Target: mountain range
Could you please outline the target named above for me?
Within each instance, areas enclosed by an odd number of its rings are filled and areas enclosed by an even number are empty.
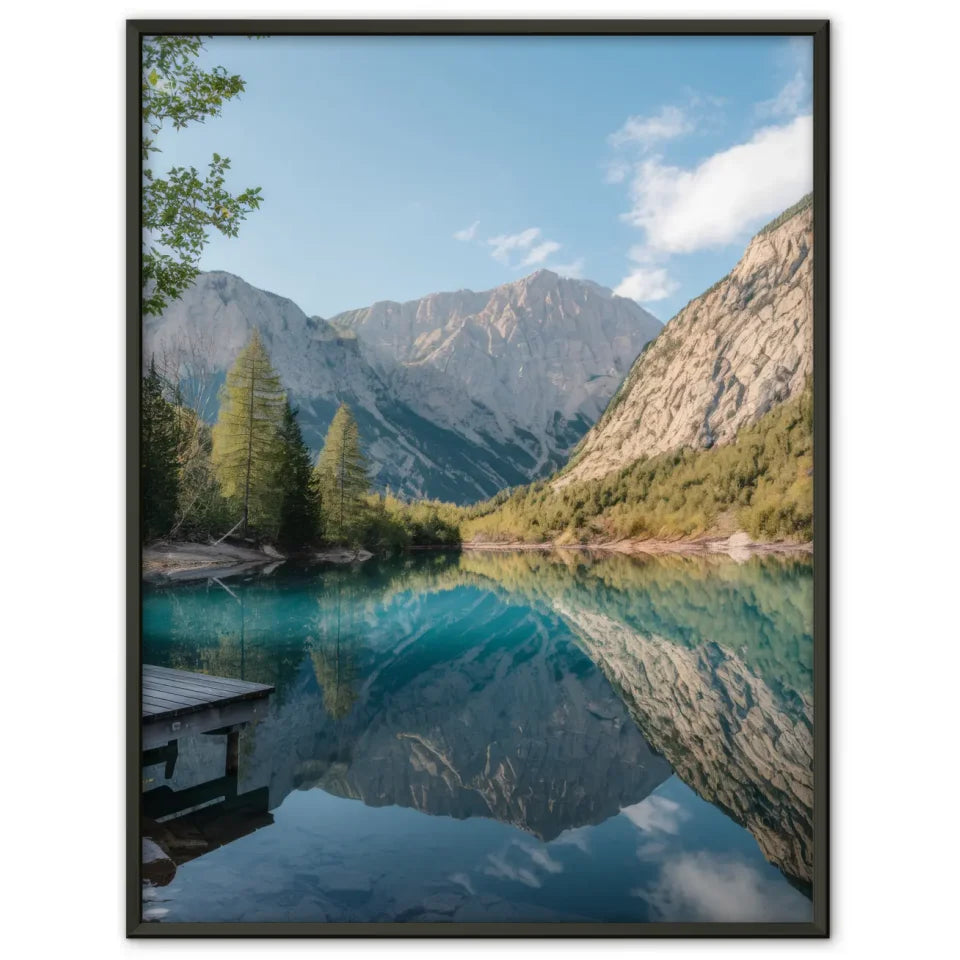
[[[483,293],[466,290],[435,294],[404,303],[385,301],[327,319],[307,316],[292,300],[261,290],[226,272],[207,272],[160,316],[145,319],[143,358],[200,356],[216,387],[256,326],[296,408],[307,445],[317,451],[339,403],[349,403],[358,422],[374,486],[414,498],[429,497],[464,503],[489,497],[503,488],[547,476],[564,464],[574,446],[602,413],[640,349],[662,329],[659,321],[635,303],[589,281],[562,278],[546,269]],[[216,416],[215,390],[210,389],[206,419]]]
[[[638,304],[590,281],[564,278],[546,269],[491,290],[436,293],[409,302],[382,301],[326,319],[307,315],[289,299],[256,288],[227,272],[207,272],[159,317],[147,318],[144,327],[144,358],[198,356],[216,387],[256,327],[296,407],[307,444],[317,452],[338,404],[349,403],[357,419],[374,486],[411,498],[433,498],[463,504],[488,498],[504,489],[554,475],[553,488],[614,473],[643,458],[682,448],[705,449],[733,442],[739,430],[755,423],[774,407],[800,395],[812,375],[813,206],[809,194],[753,237],[733,271],[687,305],[664,326]],[[200,413],[210,421],[216,416],[215,389],[209,389],[210,405]]]

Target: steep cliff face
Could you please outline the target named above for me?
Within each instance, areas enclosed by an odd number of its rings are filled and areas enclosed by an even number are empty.
[[[419,409],[431,419],[465,434],[478,429],[476,405],[491,413],[492,421],[475,440],[481,450],[492,441],[523,455],[516,466],[532,478],[559,466],[589,426],[599,417],[639,350],[661,330],[661,323],[635,303],[589,281],[562,278],[550,271],[542,270],[514,282],[480,293],[467,290],[432,295],[405,303],[384,302],[333,317],[332,324],[353,330],[370,350],[398,399]]]
[[[807,197],[788,216],[756,235],[731,273],[680,311],[638,357],[623,384],[595,426],[588,432],[566,471],[555,482],[559,488],[573,481],[596,478],[626,466],[639,458],[683,447],[706,448],[732,441],[740,427],[754,423],[773,406],[798,394],[812,370],[813,313],[812,308],[812,207]]]
[[[199,414],[210,422],[216,418],[218,408],[216,390],[254,328],[258,328],[271,358],[298,413],[305,440],[314,451],[319,449],[339,403],[349,403],[359,424],[375,485],[417,496],[429,495],[452,497],[458,491],[467,490],[475,497],[487,488],[474,483],[467,439],[424,421],[417,412],[396,399],[382,375],[369,363],[356,336],[316,318],[308,318],[293,301],[259,289],[226,272],[202,273],[194,285],[159,317],[147,318],[144,327],[144,363],[152,360],[180,368],[185,378],[201,376],[210,380],[203,392],[206,402]]]

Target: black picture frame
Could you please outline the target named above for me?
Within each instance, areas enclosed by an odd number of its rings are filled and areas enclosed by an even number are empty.
[[[830,114],[829,19],[619,20],[511,20],[159,19],[126,21],[126,31],[126,379],[126,934],[136,938],[228,937],[625,937],[746,938],[765,937],[826,938],[830,930],[830,732],[829,728],[830,438],[829,264],[830,260]],[[142,36],[160,35],[470,36],[804,36],[813,38],[813,214],[816,242],[813,249],[814,355],[814,796],[813,919],[806,923],[713,922],[619,923],[454,922],[450,923],[148,923],[141,920],[140,790],[141,732],[141,609],[140,396],[142,324],[141,311],[141,158],[140,69]]]

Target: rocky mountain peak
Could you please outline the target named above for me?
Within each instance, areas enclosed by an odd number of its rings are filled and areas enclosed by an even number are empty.
[[[406,401],[428,405],[425,414],[435,422],[458,423],[457,430],[469,429],[463,419],[475,418],[477,406],[491,412],[493,421],[483,429],[492,441],[520,447],[529,458],[531,479],[561,464],[572,446],[599,415],[640,349],[661,330],[659,321],[633,301],[606,295],[598,285],[543,270],[484,292],[439,293],[402,304],[380,303],[333,318],[334,323],[351,327],[383,371],[392,371],[391,386]]]
[[[809,196],[757,233],[732,272],[687,305],[672,318],[638,358],[602,416],[581,443],[568,469],[555,482],[557,486],[605,475],[641,458],[684,447],[701,448],[732,442],[741,426],[752,424],[775,405],[798,395],[812,371],[812,261],[813,233],[812,208]]]
[[[468,502],[491,496],[499,490],[549,474],[564,462],[573,446],[600,414],[642,346],[661,329],[659,322],[632,301],[605,296],[596,285],[543,270],[492,290],[439,292],[408,302],[383,301],[329,318],[309,317],[291,300],[254,287],[234,275],[219,271],[201,274],[194,285],[159,317],[148,318],[144,328],[144,355],[201,351],[214,377],[222,377],[256,326],[296,406],[308,445],[318,450],[337,405],[349,401],[357,417],[378,486],[416,497],[426,496]]]

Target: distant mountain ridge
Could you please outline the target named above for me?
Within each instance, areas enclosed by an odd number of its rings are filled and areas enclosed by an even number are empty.
[[[334,327],[354,331],[396,397],[430,418],[470,437],[481,449],[492,442],[512,448],[519,455],[512,464],[521,474],[540,477],[561,465],[572,447],[602,412],[641,347],[661,330],[661,323],[632,301],[618,296],[592,282],[563,278],[545,269],[521,279],[481,293],[468,290],[435,294],[406,303],[382,302],[330,318]],[[481,435],[477,435],[477,403],[492,415]]]
[[[254,287],[226,272],[207,272],[159,317],[147,318],[144,325],[144,358],[194,347],[221,378],[256,326],[298,410],[306,441],[316,451],[339,402],[348,402],[357,416],[376,487],[415,497],[433,497],[463,503],[485,498],[504,488],[546,476],[565,462],[570,451],[600,414],[639,351],[660,330],[660,322],[636,304],[588,281],[567,279],[545,270],[485,292],[462,291],[435,294],[407,303],[381,302],[331,318],[309,317],[291,300]]]
[[[812,195],[807,196],[765,226],[751,241],[734,269],[672,318],[638,358],[604,413],[583,439],[566,470],[553,482],[557,488],[617,471],[642,458],[685,447],[703,449],[732,442],[741,427],[752,425],[776,405],[799,395],[813,369],[813,226]]]

